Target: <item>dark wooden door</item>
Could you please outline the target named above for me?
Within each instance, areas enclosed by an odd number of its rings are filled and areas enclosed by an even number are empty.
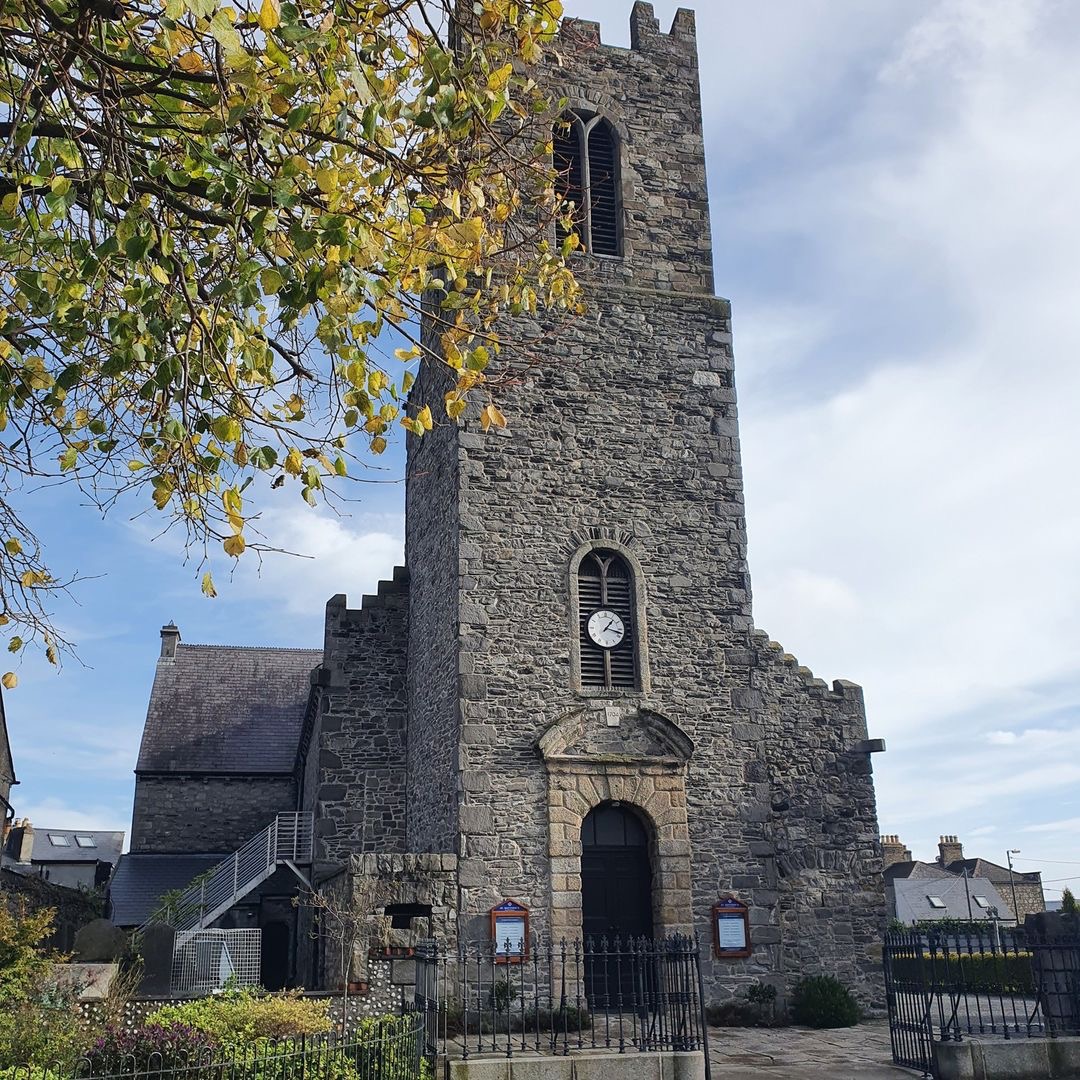
[[[605,803],[593,810],[584,821],[582,831],[582,889],[583,931],[586,938],[586,995],[595,1005],[615,1005],[620,997],[627,1002],[640,973],[634,960],[633,939],[652,936],[652,878],[647,835],[644,825],[634,812],[617,804]]]

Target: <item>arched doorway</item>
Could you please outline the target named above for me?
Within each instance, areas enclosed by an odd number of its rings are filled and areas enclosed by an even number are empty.
[[[652,899],[652,872],[649,853],[649,838],[644,821],[632,810],[617,800],[598,804],[585,818],[582,825],[582,855],[581,859],[583,930],[585,936],[628,937],[651,936],[653,932]]]

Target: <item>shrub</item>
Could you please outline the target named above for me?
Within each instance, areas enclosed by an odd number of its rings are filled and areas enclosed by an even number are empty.
[[[329,1001],[305,999],[297,993],[265,994],[244,989],[160,1008],[147,1018],[147,1026],[167,1026],[171,1024],[184,1024],[213,1038],[216,1043],[226,1048],[245,1048],[262,1039],[272,1039],[329,1032],[332,1025],[329,1013]]]
[[[72,1064],[85,1047],[87,1033],[76,1007],[77,989],[72,986],[59,986],[53,976],[53,963],[63,958],[43,946],[53,929],[54,913],[51,909],[32,910],[21,896],[0,904],[0,1070],[23,1065],[39,1067],[54,1063],[62,1068]]]
[[[178,1068],[190,1068],[204,1062],[208,1064],[218,1047],[211,1037],[187,1024],[174,1022],[164,1025],[147,1025],[129,1030],[110,1026],[94,1042],[86,1056],[91,1074],[118,1072],[129,1074]]]
[[[976,992],[1030,994],[1034,992],[1034,983],[1031,965],[1031,954],[1027,952],[1007,953],[964,954],[952,952],[931,954],[926,952],[921,961],[916,955],[893,954],[890,963],[893,981],[923,985],[933,983],[954,990],[964,989]]]
[[[1064,914],[1076,914],[1080,913],[1080,909],[1072,891],[1068,888],[1064,888],[1062,892],[1061,911]]]
[[[792,999],[792,1014],[796,1023],[815,1028],[827,1028],[848,1027],[856,1025],[860,1017],[859,1007],[847,988],[832,976],[822,975],[803,978],[795,987]]]
[[[54,909],[49,908],[32,911],[25,898],[17,897],[7,903],[0,903],[0,1008],[8,1008],[14,1003],[28,1000],[37,994],[50,975],[52,963],[65,958],[45,948],[44,943],[52,932],[55,915]]]

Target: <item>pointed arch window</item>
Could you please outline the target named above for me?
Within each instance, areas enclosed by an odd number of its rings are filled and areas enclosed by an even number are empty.
[[[574,226],[584,248],[592,254],[619,256],[621,238],[618,172],[618,146],[612,125],[602,116],[570,111],[556,127],[553,141],[558,193],[563,201],[575,205],[572,214]],[[560,240],[565,238],[567,230],[558,222],[557,233]]]
[[[603,689],[637,688],[639,684],[635,614],[634,582],[630,566],[617,552],[604,549],[590,551],[582,560],[578,569],[578,624],[581,686]]]

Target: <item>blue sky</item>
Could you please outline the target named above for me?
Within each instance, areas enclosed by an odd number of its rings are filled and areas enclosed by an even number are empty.
[[[1068,879],[1080,887],[1080,513],[1076,498],[1080,399],[1080,140],[1080,6],[1051,0],[772,0],[764,4],[709,3],[697,11],[718,294],[732,298],[756,621],[823,678],[850,677],[865,687],[871,734],[887,738],[890,750],[875,760],[882,832],[897,832],[923,859],[933,857],[938,833],[958,833],[970,852],[1003,862],[1005,848],[1021,848],[1018,867],[1043,870],[1050,896]],[[51,561],[90,576],[58,618],[80,645],[81,659],[54,677],[29,658],[6,702],[17,771],[17,809],[42,826],[128,826],[135,756],[162,623],[175,618],[186,640],[319,646],[324,600],[337,591],[356,597],[389,573],[402,548],[400,454],[391,454],[343,517],[307,511],[297,499],[268,502],[265,521],[283,545],[314,556],[246,566],[208,602],[173,540],[151,540],[150,523],[118,516],[105,523],[58,495],[34,500],[35,522],[51,544]],[[604,41],[626,45],[629,0],[570,0],[569,13],[602,21]],[[665,30],[676,5],[655,4]]]

